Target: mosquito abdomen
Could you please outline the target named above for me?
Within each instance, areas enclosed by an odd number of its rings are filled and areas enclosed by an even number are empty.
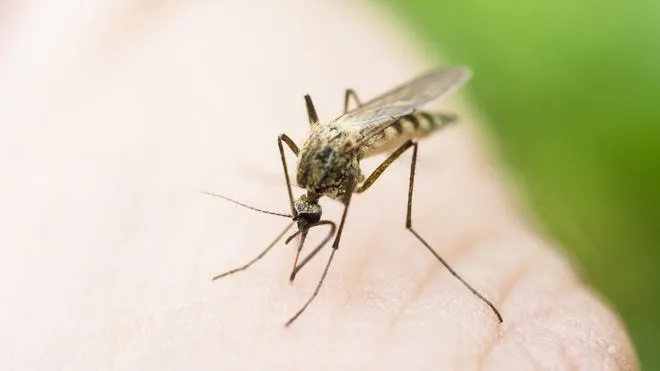
[[[394,149],[403,143],[405,140],[424,137],[432,132],[457,121],[457,116],[452,114],[423,111],[417,111],[413,113],[402,117],[387,127],[368,144],[365,146],[364,157],[366,157],[388,151]]]
[[[435,113],[424,111],[420,111],[409,115],[404,116],[389,126],[385,131],[386,131],[385,135],[386,139],[393,139],[398,136],[403,135],[408,137],[412,137],[429,133],[457,120],[457,116],[440,113]]]

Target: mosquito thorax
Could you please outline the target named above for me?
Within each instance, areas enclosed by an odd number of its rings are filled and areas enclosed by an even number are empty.
[[[297,214],[296,219],[300,230],[306,229],[313,224],[319,221],[322,215],[322,209],[317,200],[313,200],[305,194],[300,197],[299,199],[294,202],[294,206]]]
[[[361,175],[358,152],[348,150],[354,143],[350,133],[339,131],[335,128],[329,128],[320,128],[310,136],[301,149],[298,159],[297,175],[296,179],[299,186],[306,189],[308,193],[313,195],[326,196],[341,202],[353,179],[361,180]]]

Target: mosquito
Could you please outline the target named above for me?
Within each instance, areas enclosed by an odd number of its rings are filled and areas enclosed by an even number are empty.
[[[291,218],[291,222],[269,246],[247,264],[215,276],[214,280],[245,270],[266,255],[281,239],[293,225],[297,223],[297,231],[286,239],[286,245],[296,237],[300,236],[292,270],[289,279],[293,281],[302,268],[334,237],[329,258],[313,293],[300,309],[284,325],[290,326],[307,308],[319,293],[339,245],[353,193],[364,193],[398,157],[412,148],[405,226],[452,275],[492,310],[501,324],[502,317],[495,305],[476,290],[455,271],[412,227],[412,207],[414,183],[418,149],[418,140],[447,125],[457,121],[457,116],[416,110],[419,106],[451,94],[471,78],[471,70],[463,65],[433,70],[409,81],[363,104],[353,89],[345,90],[344,114],[327,123],[320,122],[310,95],[304,95],[309,122],[311,128],[301,148],[287,134],[280,134],[277,139],[292,214],[277,213],[255,208],[222,195],[205,192],[259,212]],[[338,228],[332,220],[321,220],[322,209],[318,202],[324,195],[343,204],[343,210]],[[304,259],[298,261],[309,229],[322,226],[329,228],[328,234]],[[285,153],[284,144],[297,156],[296,183],[307,192],[294,201]],[[366,178],[360,170],[360,160],[389,151],[389,156]],[[350,100],[355,102],[356,108],[349,111]]]

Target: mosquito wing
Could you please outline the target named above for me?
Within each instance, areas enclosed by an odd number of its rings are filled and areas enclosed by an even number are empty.
[[[458,66],[433,70],[410,81],[388,92],[365,103],[354,110],[348,112],[328,124],[339,126],[344,129],[358,134],[358,146],[366,140],[377,134],[401,117],[412,113],[416,108],[441,97],[449,94],[456,90],[470,78],[472,72],[466,67]]]

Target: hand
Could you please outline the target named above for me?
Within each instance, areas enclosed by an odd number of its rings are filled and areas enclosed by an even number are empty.
[[[0,164],[8,169],[2,201],[3,246],[9,247],[0,291],[6,294],[3,313],[2,369],[296,370],[352,369],[417,370],[637,369],[636,356],[618,317],[577,276],[565,259],[524,218],[477,133],[466,107],[452,107],[465,121],[421,141],[413,210],[413,226],[458,273],[497,306],[505,320],[500,326],[492,312],[444,269],[404,227],[409,153],[388,169],[371,190],[353,198],[343,239],[318,298],[289,329],[282,325],[311,295],[330,250],[323,251],[289,284],[288,280],[295,248],[281,243],[249,270],[211,283],[210,277],[249,261],[289,223],[286,219],[256,213],[198,193],[202,190],[222,193],[261,208],[289,212],[275,138],[283,131],[299,142],[308,131],[302,95],[311,93],[322,121],[339,115],[344,88],[352,87],[366,100],[425,69],[408,57],[415,52],[366,11],[343,5],[291,1],[287,4],[255,2],[254,6],[181,2],[120,3],[102,0],[80,9],[50,13],[27,7],[12,11],[18,21],[8,23],[7,60],[0,72],[9,78],[0,86],[1,120],[11,131],[0,139],[7,155]],[[324,216],[337,220],[340,204],[324,201]],[[314,231],[304,252],[325,233]],[[363,163],[366,170],[377,166],[378,158]],[[296,164],[292,155],[288,159],[292,175]]]

